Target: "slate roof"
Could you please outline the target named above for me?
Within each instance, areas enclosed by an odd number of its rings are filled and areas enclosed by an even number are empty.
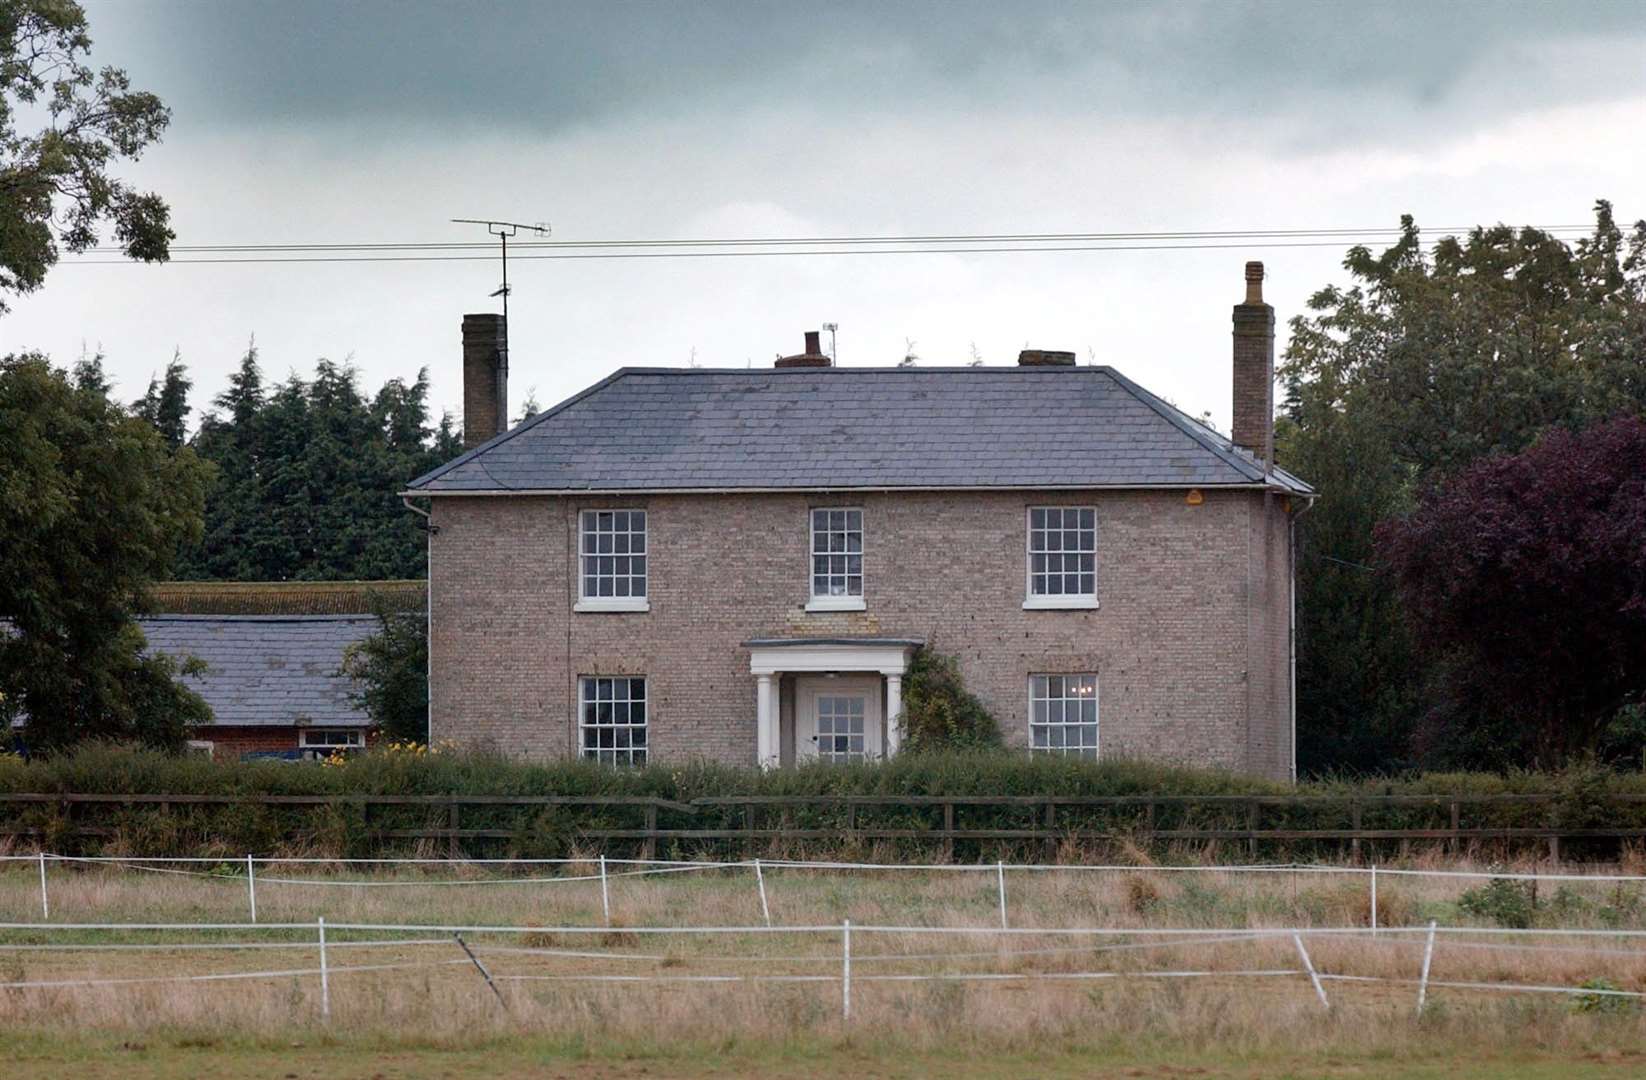
[[[337,673],[346,646],[375,632],[378,624],[374,617],[329,615],[285,616],[160,615],[138,619],[150,649],[180,657],[192,655],[207,663],[204,676],[183,678],[186,685],[202,695],[213,710],[215,725],[274,726],[298,725],[348,727],[369,726],[369,718],[347,700],[353,681]]]
[[[410,483],[407,494],[758,489],[1030,488],[1270,486],[1289,493],[1312,494],[1312,488],[1279,469],[1268,473],[1248,454],[1107,366],[1072,367],[696,369],[628,368]]]

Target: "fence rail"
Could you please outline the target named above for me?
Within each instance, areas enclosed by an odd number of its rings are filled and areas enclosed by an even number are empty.
[[[119,831],[117,826],[77,819],[76,807],[153,807],[162,814],[188,807],[345,808],[359,812],[361,828],[374,840],[445,841],[451,858],[462,857],[464,842],[504,841],[520,836],[530,813],[552,808],[628,814],[627,826],[596,820],[573,825],[570,831],[580,842],[631,842],[649,860],[661,844],[741,843],[747,851],[774,840],[920,841],[938,846],[944,859],[953,859],[956,841],[1053,845],[1065,841],[1242,841],[1254,854],[1261,843],[1310,841],[1346,846],[1355,857],[1368,842],[1443,842],[1453,847],[1467,841],[1546,844],[1551,857],[1559,859],[1564,841],[1646,841],[1646,794],[1604,795],[1575,821],[1560,794],[1218,795],[798,795],[728,795],[682,801],[650,796],[448,794],[383,795],[372,794],[0,793],[0,836],[42,838],[48,830],[18,818],[27,807],[56,810],[53,839],[107,837]],[[1446,822],[1377,827],[1364,823],[1365,814],[1420,809],[1445,810]],[[370,824],[373,808],[430,811],[420,824]],[[969,824],[956,820],[964,814],[990,810],[1020,814],[1021,824]],[[1476,823],[1472,811],[1512,807],[1514,823]],[[520,811],[510,826],[474,822],[474,812]],[[1299,824],[1287,818],[1327,813],[1348,822]],[[922,816],[918,822],[873,820],[886,812],[907,811]],[[829,819],[799,823],[796,817],[821,813]],[[676,820],[660,825],[659,814],[672,815]]]

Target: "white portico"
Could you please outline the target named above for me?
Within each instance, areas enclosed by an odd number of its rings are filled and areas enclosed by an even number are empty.
[[[744,642],[751,654],[750,669],[757,683],[757,759],[762,768],[820,760],[838,762],[879,759],[896,753],[902,741],[902,681],[912,654],[922,643],[918,638],[767,638]]]

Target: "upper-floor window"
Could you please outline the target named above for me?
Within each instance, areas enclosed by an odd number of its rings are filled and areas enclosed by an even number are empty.
[[[644,765],[647,757],[647,679],[639,676],[581,677],[581,721],[581,755],[607,764]]]
[[[810,610],[860,610],[864,607],[863,592],[863,527],[862,510],[853,508],[816,508],[811,511],[811,569]]]
[[[580,516],[580,610],[647,610],[647,516],[644,510],[583,510]]]
[[[1033,751],[1076,755],[1095,758],[1098,754],[1098,675],[1090,674],[1030,675],[1030,744]]]
[[[1028,608],[1096,607],[1095,570],[1096,535],[1094,507],[1033,507],[1028,510],[1027,551],[1027,593],[1024,606]]]

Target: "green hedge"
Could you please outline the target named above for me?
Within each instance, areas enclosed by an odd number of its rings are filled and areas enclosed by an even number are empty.
[[[1464,806],[1464,827],[1536,826],[1646,828],[1646,805],[1619,805],[1610,795],[1646,793],[1646,776],[1585,768],[1558,774],[1435,774],[1397,781],[1333,781],[1290,786],[1219,771],[1183,769],[1131,761],[1094,761],[1003,752],[907,754],[887,763],[848,767],[817,765],[768,772],[703,763],[662,764],[626,771],[577,761],[536,764],[479,754],[368,753],[338,765],[215,762],[97,744],[33,763],[0,756],[0,792],[262,795],[650,795],[678,802],[731,795],[1334,796],[1344,801],[1264,806],[1263,828],[1348,828],[1353,796],[1553,793],[1555,803]],[[13,826],[42,830],[48,848],[62,853],[213,854],[310,852],[354,857],[415,850],[414,840],[377,840],[374,830],[445,827],[444,806],[373,807],[369,823],[358,806],[341,800],[316,806],[76,804],[67,814],[59,803],[7,804]],[[587,829],[642,827],[645,811],[636,807],[472,806],[462,807],[462,827],[505,830],[507,838],[465,844],[469,854],[551,857],[594,847],[579,840]],[[1059,807],[1057,826],[1067,834],[1063,853],[1113,856],[1124,841],[1091,839],[1100,834],[1141,835],[1147,811],[1142,807]],[[795,828],[839,832],[834,840],[762,844],[761,851],[832,856],[869,854],[863,842],[848,841],[844,806],[796,807],[784,819]],[[1193,801],[1155,806],[1154,828],[1245,828],[1246,806]],[[1364,807],[1360,824],[1367,829],[1444,828],[1451,822],[1448,805]],[[855,809],[857,828],[927,829],[942,824],[940,807],[906,805]],[[955,825],[975,829],[1039,827],[1041,807],[959,807]],[[738,829],[747,821],[742,806],[659,812],[662,828]],[[1053,844],[961,841],[953,848],[956,859],[1044,858]],[[1343,844],[1265,841],[1256,854],[1267,859],[1335,857]],[[660,847],[658,855],[742,855],[743,840]],[[932,859],[941,846],[922,839],[882,843],[878,855]],[[1215,855],[1210,845],[1182,843],[1174,850],[1154,849],[1153,858]],[[1616,854],[1615,841],[1567,848],[1568,854]],[[756,817],[762,828],[779,826],[778,811],[764,808]],[[75,833],[86,824],[115,830],[104,838]],[[1230,857],[1252,855],[1242,843],[1225,845]],[[607,845],[614,852],[638,850],[639,842]],[[424,849],[443,854],[445,846],[425,842]]]

